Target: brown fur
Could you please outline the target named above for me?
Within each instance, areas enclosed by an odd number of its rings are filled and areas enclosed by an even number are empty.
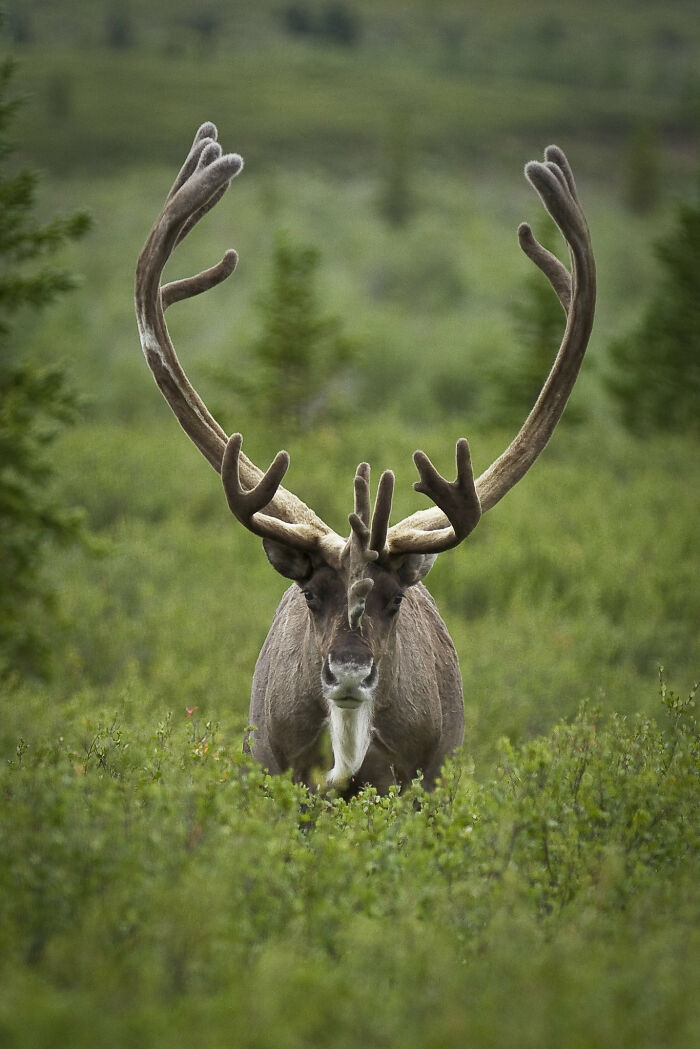
[[[404,787],[421,771],[425,787],[431,790],[445,756],[462,743],[464,728],[462,685],[457,656],[448,631],[428,590],[420,583],[407,589],[400,612],[394,617],[378,662],[379,679],[374,701],[373,740],[352,787],[370,782],[383,791],[395,783]],[[296,779],[311,786],[313,773],[322,766],[321,737],[329,715],[321,688],[322,653],[301,588],[295,584],[284,594],[255,667],[250,708],[250,724],[256,727],[248,742],[248,750],[273,774],[291,769]],[[366,617],[371,623],[372,608],[369,602]]]

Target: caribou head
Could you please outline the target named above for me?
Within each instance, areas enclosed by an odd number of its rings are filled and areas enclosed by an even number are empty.
[[[356,471],[349,537],[340,536],[282,484],[290,456],[281,450],[264,473],[243,453],[241,434],[226,435],[189,382],[177,358],[164,319],[164,310],[175,302],[208,290],[233,273],[238,256],[230,249],[219,264],[195,276],[161,286],[161,273],[175,246],[220,199],[243,164],[238,154],[222,154],[214,124],[203,124],[138,260],[136,283],[136,310],[143,351],[160,389],[186,433],[221,476],[229,507],[240,523],[261,539],[270,564],[293,583],[282,599],[255,667],[249,719],[255,728],[245,747],[273,773],[291,768],[296,778],[310,784],[320,759],[320,741],[324,727],[329,726],[334,762],[325,782],[347,794],[368,782],[383,790],[393,783],[404,785],[420,772],[430,789],[446,755],[462,742],[464,725],[461,676],[453,644],[423,581],[438,555],[464,541],[486,511],[495,505],[527,471],[549,440],[575,382],[590,335],[595,303],[595,271],[590,239],[569,164],[560,148],[548,146],[544,163],[530,162],[524,171],[569,245],[571,271],[538,243],[527,223],[518,227],[520,246],[551,282],[566,315],[565,333],[550,373],[529,416],[508,448],[475,481],[467,439],[456,442],[456,481],[445,480],[422,450],[413,455],[419,478],[413,486],[434,504],[390,526],[394,479],[390,470],[382,473],[372,509],[369,465],[363,462]]]

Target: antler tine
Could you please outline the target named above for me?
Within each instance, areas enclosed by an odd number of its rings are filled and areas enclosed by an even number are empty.
[[[369,493],[370,467],[368,463],[364,462],[358,465],[354,482],[354,513],[362,522],[367,527],[369,527],[370,521],[370,497]]]
[[[355,476],[354,486],[355,496],[355,510],[347,517],[351,527],[351,535],[346,548],[346,555],[349,559],[349,572],[351,577],[362,574],[367,563],[378,560],[378,552],[371,547],[370,516],[369,480],[370,471],[368,464],[364,463],[359,466]]]
[[[365,574],[367,565],[377,561],[386,553],[386,537],[395,477],[391,471],[385,471],[380,479],[370,526],[370,503],[369,484],[370,470],[368,464],[364,463],[358,467],[355,479],[355,512],[348,516],[352,531],[345,555],[348,560],[348,620],[352,630],[357,629],[365,612],[366,600],[373,587],[373,580]]]
[[[348,622],[352,630],[356,630],[360,625],[366,609],[366,601],[374,585],[373,581],[370,577],[361,576],[357,578],[351,578],[347,591],[348,611]]]
[[[228,188],[230,182],[224,184],[212,194],[210,198],[191,214],[180,231],[175,242],[176,248],[201,219],[222,199]],[[209,142],[205,146],[200,155],[195,172],[205,167],[222,155],[221,146],[216,142]],[[241,159],[241,170],[243,163]]]
[[[374,585],[373,580],[365,575],[366,566],[378,559],[378,552],[371,547],[370,517],[371,509],[369,488],[370,468],[367,463],[361,463],[357,469],[354,481],[354,511],[348,518],[351,528],[350,538],[345,547],[344,555],[347,565],[347,595],[348,621],[351,629],[355,630],[360,626],[365,610],[367,598]]]
[[[563,150],[555,144],[553,144],[545,148],[544,155],[546,162],[555,169],[557,173],[563,176],[571,196],[574,201],[580,206],[580,202],[572,169],[566,156]]]
[[[382,473],[375,500],[374,512],[372,518],[370,545],[372,549],[377,551],[380,557],[386,553],[389,521],[392,506],[395,477],[391,470],[387,470]]]
[[[238,255],[234,249],[228,249],[219,263],[201,272],[195,276],[168,283],[161,287],[161,303],[164,311],[172,304],[198,295],[221,283],[233,273],[238,263]]]
[[[184,162],[166,198],[166,205],[192,175],[198,165],[201,154],[205,147],[211,142],[216,142],[218,138],[218,131],[216,126],[213,122],[207,121],[200,126],[195,134],[192,145]]]
[[[369,464],[363,463],[358,468],[355,479],[355,512],[349,516],[352,533],[351,539],[361,552],[364,562],[378,560],[386,551],[386,544],[388,524],[392,503],[395,478],[393,472],[389,470],[382,472],[375,499],[374,512],[370,514],[369,474]]]
[[[414,458],[421,477],[415,487],[431,497],[437,506],[414,514],[388,530],[389,552],[412,552],[437,553],[457,544],[478,520],[476,506],[484,513],[496,504],[522,477],[546,446],[563,411],[578,375],[593,324],[596,290],[595,266],[588,227],[580,205],[572,170],[562,150],[554,145],[546,148],[544,162],[529,162],[524,173],[540,197],[546,210],[557,224],[569,248],[571,263],[571,272],[536,240],[529,225],[525,222],[519,227],[518,236],[522,249],[548,278],[566,313],[566,328],[552,368],[532,410],[515,438],[498,459],[474,482],[467,480],[468,448],[459,441],[457,449],[458,468],[457,491],[445,482],[421,451]]]
[[[557,295],[564,310],[568,315],[571,302],[571,276],[566,268],[557,257],[539,243],[535,237],[529,223],[521,223],[518,229],[518,237],[521,249],[540,269],[548,279]]]
[[[189,153],[166,199],[164,210],[170,205],[172,201],[188,183],[197,172],[202,171],[223,155],[223,150],[217,140],[218,134],[216,126],[210,122],[206,122],[198,129]],[[173,247],[177,246],[191,230],[221,199],[230,185],[231,178],[225,181],[205,200],[198,206],[192,209],[177,236]],[[238,157],[239,165],[234,175],[239,173],[243,166],[242,158],[237,154],[229,154],[228,157]]]

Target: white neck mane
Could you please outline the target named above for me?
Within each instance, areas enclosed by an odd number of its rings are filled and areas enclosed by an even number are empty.
[[[363,762],[372,739],[372,720],[373,706],[371,702],[365,701],[355,709],[343,709],[331,704],[330,717],[330,735],[334,761],[334,765],[326,778],[327,786],[342,789],[346,787],[351,777],[357,773]]]

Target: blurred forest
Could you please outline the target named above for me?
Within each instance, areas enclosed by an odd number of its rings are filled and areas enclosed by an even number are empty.
[[[177,1045],[181,1028],[208,1046],[355,1046],[436,1045],[686,1046],[700,1033],[700,1012],[690,984],[699,959],[700,900],[690,861],[697,862],[698,749],[689,696],[700,673],[698,394],[700,390],[700,21],[691,2],[392,0],[229,1],[5,0],[0,51],[16,63],[2,102],[1,334],[0,499],[7,556],[0,642],[2,797],[0,1041],[9,1046]],[[135,260],[199,124],[213,119],[225,150],[242,153],[246,168],[173,259],[169,280],[204,269],[234,246],[241,260],[230,282],[168,312],[172,340],[191,379],[227,432],[241,429],[249,455],[262,466],[283,446],[292,454],[287,486],[343,533],[358,461],[397,472],[394,520],[419,508],[410,453],[420,446],[449,474],[457,437],[467,435],[480,473],[517,433],[557,351],[564,319],[553,294],[517,246],[516,227],[524,219],[557,251],[560,245],[522,171],[552,141],[569,155],[593,237],[600,291],[593,336],[571,403],[546,453],[460,549],[441,556],[427,581],[460,653],[468,724],[464,747],[435,800],[362,797],[352,805],[313,798],[250,769],[239,755],[254,663],[285,584],[270,568],[258,542],[230,517],[219,481],[177,427],[142,359],[132,307]],[[19,295],[13,267],[52,295]],[[19,244],[11,216],[18,201],[31,231]],[[666,722],[657,731],[659,666]],[[363,956],[380,984],[368,987]]]

